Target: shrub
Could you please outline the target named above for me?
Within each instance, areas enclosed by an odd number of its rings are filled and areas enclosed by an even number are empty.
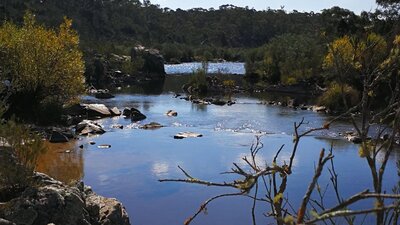
[[[359,94],[357,90],[346,84],[339,84],[335,82],[329,86],[327,91],[320,97],[318,101],[320,105],[323,105],[327,107],[332,110],[338,111],[342,111],[345,110],[346,106],[344,100],[346,100],[346,103],[348,107],[354,106],[359,100]],[[344,99],[343,97],[344,94]]]
[[[82,58],[82,54],[78,47],[79,41],[77,33],[71,29],[72,21],[65,18],[64,22],[60,26],[56,31],[37,24],[33,15],[28,12],[24,17],[24,23],[21,28],[10,22],[5,22],[0,28],[0,67],[2,70],[0,77],[0,81],[9,80],[11,83],[11,89],[12,95],[9,100],[9,111],[20,117],[35,120],[38,116],[39,110],[44,103],[48,102],[48,98],[54,99],[61,105],[68,100],[77,96],[84,90],[84,64]]]

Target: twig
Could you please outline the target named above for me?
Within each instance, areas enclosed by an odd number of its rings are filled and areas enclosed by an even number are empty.
[[[321,149],[323,150],[320,153],[320,155],[317,168],[314,176],[308,188],[304,197],[297,215],[297,223],[299,224],[303,223],[304,218],[306,209],[311,195],[320,176],[322,172],[324,166],[326,162],[332,158],[334,157],[331,153],[326,156],[325,158],[325,149]]]
[[[184,223],[184,225],[189,225],[201,212],[205,210],[207,205],[213,201],[219,198],[225,197],[238,196],[245,194],[242,192],[237,193],[223,194],[215,196],[207,200],[202,204],[197,212],[192,216],[187,219]]]
[[[380,212],[384,211],[398,208],[398,206],[396,205],[389,205],[389,206],[371,209],[361,210],[354,211],[350,210],[345,210],[332,212],[328,214],[323,214],[320,216],[312,220],[308,221],[307,221],[303,224],[314,224],[319,221],[328,219],[329,218],[339,217],[356,215],[373,213]]]

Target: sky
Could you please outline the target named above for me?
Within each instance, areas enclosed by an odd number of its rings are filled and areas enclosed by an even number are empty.
[[[151,3],[155,4],[159,4],[162,8],[167,7],[173,9],[181,8],[182,9],[188,9],[195,8],[199,7],[207,9],[212,8],[218,9],[219,5],[231,4],[237,6],[253,8],[260,10],[268,9],[269,6],[272,9],[280,9],[283,5],[285,10],[289,11],[296,10],[301,12],[305,11],[308,12],[312,11],[319,12],[323,9],[330,8],[334,6],[340,6],[338,7],[349,9],[353,11],[358,14],[362,11],[374,11],[377,6],[374,0],[151,0]]]

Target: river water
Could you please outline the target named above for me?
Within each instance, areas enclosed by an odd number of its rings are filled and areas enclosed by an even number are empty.
[[[231,106],[199,105],[174,97],[172,93],[166,92],[157,95],[126,93],[117,94],[115,99],[99,100],[89,96],[82,97],[82,101],[88,103],[103,103],[111,107],[135,107],[146,115],[147,119],[137,124],[121,117],[98,120],[108,131],[102,135],[82,138],[78,141],[60,145],[50,145],[50,150],[40,161],[39,166],[40,170],[66,182],[80,178],[98,194],[119,199],[125,206],[131,218],[132,225],[172,225],[181,224],[198,209],[204,200],[218,194],[236,192],[228,188],[218,188],[179,183],[160,183],[157,179],[172,178],[185,178],[177,166],[182,167],[196,178],[212,181],[231,181],[237,177],[219,173],[229,171],[233,162],[243,165],[242,157],[247,156],[256,135],[260,135],[264,148],[260,151],[258,161],[261,165],[272,162],[273,157],[281,145],[286,144],[278,159],[279,163],[288,162],[293,142],[293,123],[300,121],[303,117],[308,123],[303,128],[319,127],[329,120],[329,116],[309,111],[295,110],[283,107],[258,104],[270,96],[237,95],[232,97],[237,103]],[[343,121],[332,126],[331,130],[306,137],[301,141],[294,165],[293,172],[288,181],[288,194],[293,206],[297,208],[313,175],[315,163],[322,148],[329,149],[332,143],[336,169],[339,176],[339,186],[344,198],[367,188],[373,189],[366,161],[358,156],[358,146],[339,138],[337,132],[351,130],[351,126]],[[192,223],[200,225],[227,224],[236,225],[251,224],[251,200],[243,197],[231,197],[217,201],[209,206],[206,214],[202,214]],[[399,179],[396,173],[396,162],[399,157],[397,152],[390,158],[385,177],[385,189],[389,192]],[[257,208],[256,213],[259,224],[266,224],[272,221],[262,215],[270,209],[261,203]],[[177,132],[189,131],[203,134],[203,137],[178,140],[173,138]],[[137,126],[154,121],[166,126],[156,130],[140,130]],[[329,183],[329,175],[326,168],[320,180],[321,188]],[[328,191],[325,200],[327,204],[333,204],[335,199],[332,191]],[[164,114],[171,109],[178,112],[178,117],[168,117]],[[112,148],[106,149],[96,148],[101,144],[110,144]],[[111,128],[116,124],[124,125],[124,129]],[[73,150],[71,154],[62,153],[65,149]],[[374,206],[371,201],[362,206]],[[90,145],[89,141],[95,141],[96,145]],[[82,143],[83,149],[78,148]],[[369,224],[368,218],[365,224]]]
[[[214,74],[218,73],[223,74],[234,74],[241,75],[245,74],[245,64],[240,62],[221,62],[217,63],[213,62],[209,62],[207,65],[208,70],[207,68],[208,73]],[[190,63],[173,64],[169,64],[165,65],[165,70],[167,74],[188,74],[192,73],[197,70],[202,68],[202,63],[200,62],[188,62]]]

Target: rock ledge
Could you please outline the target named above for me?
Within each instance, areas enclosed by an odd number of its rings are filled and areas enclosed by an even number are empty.
[[[130,225],[129,217],[125,209],[121,203],[115,199],[102,197],[94,193],[89,186],[85,186],[82,181],[72,185],[67,185],[44,174],[40,173],[35,173],[36,186],[27,188],[19,197],[5,203],[0,203],[0,224],[33,225],[51,224],[64,225],[70,224],[85,225]]]

